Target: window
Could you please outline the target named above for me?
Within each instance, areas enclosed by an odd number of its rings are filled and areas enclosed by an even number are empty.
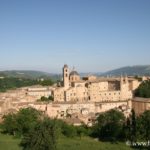
[[[67,73],[66,76],[67,77],[68,77]]]

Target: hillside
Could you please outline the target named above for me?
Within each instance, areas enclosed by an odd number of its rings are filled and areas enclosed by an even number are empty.
[[[138,75],[142,76],[143,75],[150,75],[150,65],[141,65],[137,66],[128,66],[116,69],[106,72],[102,73],[101,72],[89,73],[91,72],[87,73],[80,73],[80,75],[81,77],[86,76],[92,74],[98,76],[108,76],[106,75],[113,76],[120,76],[121,74],[124,75],[129,75],[133,76]],[[62,74],[57,74],[44,72],[40,71],[26,70],[14,70],[10,71],[0,71],[0,77],[4,77],[2,76],[9,77],[23,78],[32,79],[37,79],[41,78],[48,79],[50,78],[56,81],[56,80],[60,80],[62,78],[61,75]]]
[[[105,76],[109,75],[112,76],[120,76],[121,74],[124,75],[129,75],[133,76],[138,75],[142,76],[143,75],[150,75],[150,65],[142,65],[144,66],[140,65],[142,66],[138,65],[140,66],[130,66],[124,67],[117,69],[106,72],[100,75]]]
[[[48,79],[50,78],[55,80],[60,79],[60,75],[58,74],[53,74],[45,72],[40,71],[24,70],[13,70],[11,71],[0,71],[0,77],[11,77],[20,78],[35,79],[41,78]]]

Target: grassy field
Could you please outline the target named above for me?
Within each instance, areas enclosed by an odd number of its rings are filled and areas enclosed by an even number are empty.
[[[96,141],[88,137],[83,137],[82,139],[76,138],[70,139],[72,138],[63,138],[59,139],[58,144],[58,150],[113,150],[111,149],[120,150],[131,150],[127,145],[126,147],[125,143],[117,143],[113,144],[108,142],[102,142]],[[21,148],[19,146],[20,140],[7,135],[4,135],[0,134],[0,150],[21,150]]]
[[[13,138],[12,136],[4,135],[0,133],[0,150],[21,150],[21,148],[19,146],[20,140],[18,139]]]

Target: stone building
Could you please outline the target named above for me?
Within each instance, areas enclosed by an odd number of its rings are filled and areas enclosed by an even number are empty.
[[[118,101],[122,101],[131,99],[133,94],[133,90],[134,90],[139,86],[139,82],[135,79],[128,79],[127,75],[126,77],[114,78],[98,78],[94,76],[83,77],[82,80],[80,77],[77,71],[73,70],[74,71],[69,72],[69,69],[67,65],[64,65],[63,70],[63,82],[62,86],[55,89],[53,94],[54,96],[54,101],[60,102],[58,101],[62,101],[87,102],[99,102]]]
[[[132,103],[132,107],[134,110],[137,116],[138,115],[139,115],[143,113],[144,111],[149,110],[150,110],[150,98],[145,98],[135,97],[134,99],[133,97]]]

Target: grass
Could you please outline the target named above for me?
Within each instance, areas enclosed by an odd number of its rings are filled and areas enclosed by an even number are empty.
[[[87,137],[82,137],[82,139],[78,138],[72,138],[74,139],[68,138],[63,138],[59,139],[58,146],[58,150],[114,150],[112,149],[119,150],[130,150],[132,149],[124,144],[126,143],[121,143],[119,142],[114,144],[109,142],[103,142],[97,141],[91,138]]]
[[[130,150],[132,149],[124,144],[126,143],[117,143],[113,144],[109,142],[100,142],[95,140],[88,137],[82,137],[82,139],[78,138],[66,138],[64,137],[58,140],[58,150],[113,150],[111,149],[120,150]],[[0,150],[21,150],[21,147],[19,147],[20,139],[13,138],[12,136],[0,134]]]
[[[12,137],[13,136],[5,135],[0,133],[0,150],[21,150],[21,148],[19,146],[20,140]]]

